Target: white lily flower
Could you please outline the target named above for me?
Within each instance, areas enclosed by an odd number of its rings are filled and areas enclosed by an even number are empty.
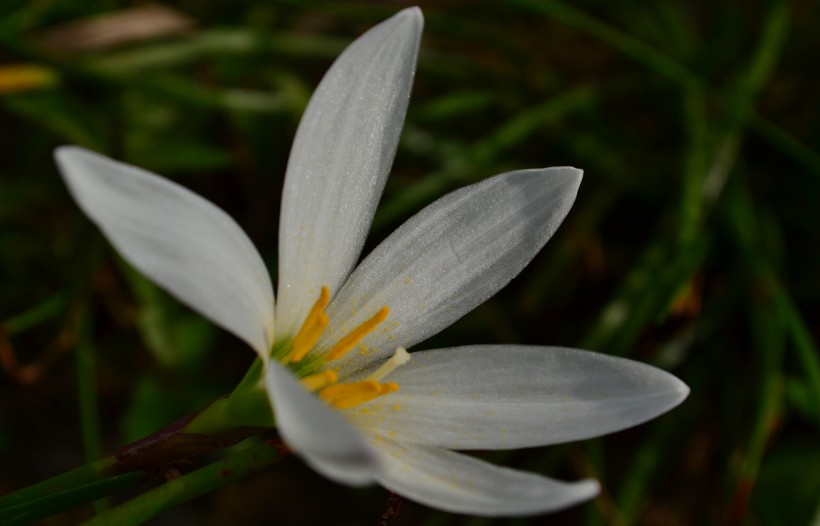
[[[279,299],[275,306],[272,286],[263,261],[243,231],[222,210],[171,181],[74,146],[58,148],[56,159],[73,197],[127,261],[192,308],[248,343],[265,363],[264,383],[282,438],[306,462],[331,479],[353,485],[375,481],[408,498],[444,510],[485,515],[522,515],[555,510],[595,497],[599,486],[592,480],[569,483],[499,467],[450,450],[522,448],[585,439],[633,426],[671,409],[686,397],[689,388],[674,376],[645,364],[584,351],[560,348],[486,345],[409,353],[404,350],[447,327],[507,284],[539,252],[569,211],[583,175],[575,168],[548,168],[505,173],[451,193],[418,212],[355,267],[395,153],[411,89],[423,20],[420,9],[411,7],[373,28],[345,49],[319,85],[298,128],[286,175],[280,224]]]

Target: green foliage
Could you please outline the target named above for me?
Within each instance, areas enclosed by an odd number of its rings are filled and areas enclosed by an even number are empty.
[[[820,489],[820,318],[820,241],[817,228],[820,186],[818,78],[805,74],[820,58],[815,5],[803,2],[724,3],[515,1],[424,7],[426,27],[408,120],[368,247],[374,245],[423,205],[455,188],[509,169],[558,165],[583,167],[586,177],[571,215],[545,250],[508,289],[422,346],[511,342],[582,347],[653,363],[675,372],[693,391],[682,407],[644,426],[585,444],[493,455],[491,460],[569,479],[593,476],[601,479],[605,493],[593,503],[552,516],[508,522],[456,517],[406,502],[391,524],[808,524],[817,520]],[[397,6],[343,2],[181,1],[173,6],[193,22],[170,34],[81,48],[76,33],[54,45],[55,28],[133,6],[117,0],[5,2],[0,10],[0,364],[0,493],[11,491],[75,467],[91,457],[149,433],[231,391],[255,357],[245,345],[196,316],[122,263],[78,210],[59,181],[50,153],[57,144],[78,143],[171,177],[220,205],[243,226],[275,270],[278,203],[290,142],[309,95],[332,59],[360,32],[395,11]],[[375,523],[386,507],[385,491],[344,489],[313,476],[298,462],[286,462],[253,477],[238,492],[226,487],[183,511],[188,522],[253,524],[275,521]],[[49,80],[20,89],[3,88],[10,64],[44,67]],[[135,481],[100,481],[84,473],[75,488],[87,502]],[[180,478],[203,492],[223,485],[218,465]],[[152,494],[170,507],[188,499],[175,484]],[[243,474],[254,471],[242,452],[222,459]],[[93,515],[90,506],[61,516],[59,524],[79,523]],[[125,513],[138,516],[139,499]]]

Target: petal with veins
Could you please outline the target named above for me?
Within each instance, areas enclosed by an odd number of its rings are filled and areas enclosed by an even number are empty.
[[[456,449],[504,449],[539,446],[595,437],[639,424],[670,410],[684,400],[690,389],[670,373],[642,363],[592,352],[564,348],[497,345],[493,346],[473,346],[412,353],[411,361],[391,374],[388,379],[401,385],[399,391],[350,410],[347,416],[359,427],[381,433],[394,433],[404,441]]]
[[[265,358],[273,339],[273,292],[266,266],[246,234],[226,213],[208,201],[179,185],[141,169],[108,158],[78,147],[60,147],[54,155],[67,186],[82,209],[99,227],[122,256],[146,276],[192,308],[247,342],[258,353]]]
[[[361,434],[339,413],[305,390],[291,374],[275,361],[270,361],[265,376],[266,386],[277,424],[283,439],[294,452],[303,457],[305,461],[322,474],[338,482],[349,485],[362,485],[372,482],[378,467],[377,459]]]
[[[277,330],[280,335],[292,336],[299,328],[322,286],[328,286],[334,295],[357,261],[393,161],[409,98],[423,22],[419,8],[409,8],[374,27],[350,45],[334,63],[316,90],[300,123],[289,160],[283,194],[280,232],[279,303],[277,307]]]
[[[371,353],[351,353],[341,361],[341,377],[400,347],[408,348],[443,329],[497,292],[523,269],[554,233],[571,207],[581,180],[582,171],[572,168],[549,168],[505,173],[449,194],[430,205],[410,219],[375,249],[354,272],[327,309],[330,324],[318,345],[320,349],[332,346],[335,340],[348,333],[383,306],[390,307],[390,316],[381,327],[370,334],[361,342]]]
[[[383,472],[378,478],[379,482],[387,488],[420,503],[446,511],[487,516],[497,516],[528,515],[558,510],[594,498],[600,490],[596,481],[588,480],[572,483],[558,481],[537,475],[495,466],[472,457],[435,447],[415,446],[381,438],[374,442],[381,457]]]

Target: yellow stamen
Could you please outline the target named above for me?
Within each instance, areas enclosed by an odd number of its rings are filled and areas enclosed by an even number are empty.
[[[381,384],[374,381],[365,381],[348,384],[338,384],[327,387],[320,391],[319,396],[333,407],[339,409],[346,409],[366,402],[378,397],[398,390],[399,386],[395,383],[387,383]]]
[[[367,380],[378,381],[385,377],[399,367],[409,362],[410,360],[410,355],[403,347],[398,347],[392,357],[387,360],[375,371],[367,377]]]
[[[301,379],[301,383],[306,390],[310,392],[316,391],[336,382],[338,378],[337,373],[331,370],[327,370],[325,371],[307,376]]]
[[[339,399],[334,400],[330,402],[331,406],[337,409],[345,409],[365,403],[373,399],[398,390],[399,388],[398,384],[392,383],[387,384],[382,384],[382,387],[378,393],[370,394],[363,394],[359,396]]]
[[[344,397],[358,395],[364,393],[369,393],[378,392],[380,388],[380,383],[373,381],[358,382],[343,384],[336,384],[325,388],[320,391],[319,396],[327,401]]]
[[[326,361],[333,361],[343,356],[357,345],[365,336],[371,332],[388,317],[390,310],[386,306],[381,309],[372,317],[357,327],[346,336],[340,340],[326,356]]]
[[[304,358],[316,343],[327,325],[329,320],[324,310],[329,303],[330,297],[329,289],[323,286],[319,297],[308,314],[303,324],[292,343],[292,350],[285,362],[297,362]]]

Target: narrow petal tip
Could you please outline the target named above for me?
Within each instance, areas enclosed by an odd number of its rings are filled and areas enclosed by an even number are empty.
[[[509,517],[534,515],[561,510],[592,499],[600,493],[598,481],[587,479],[575,482],[566,482],[531,473],[519,471],[490,464],[482,460],[445,449],[396,442],[386,438],[378,441],[377,450],[382,458],[384,470],[377,477],[380,483],[390,490],[422,504],[445,511],[492,517]]]
[[[412,6],[401,11],[395,15],[396,19],[406,20],[409,23],[413,24],[420,33],[423,28],[424,20],[422,10],[417,6]]]
[[[65,159],[69,156],[76,152],[81,152],[85,150],[77,146],[71,145],[62,145],[54,149],[54,157],[58,162]]]
[[[658,389],[656,393],[657,407],[657,416],[665,413],[673,409],[682,403],[687,398],[690,393],[689,386],[672,373],[652,366],[646,366],[657,375]]]
[[[673,399],[671,408],[676,406],[683,402],[688,396],[690,393],[690,389],[688,385],[675,376],[670,374],[672,380],[673,390],[676,396]]]
[[[314,93],[300,122],[288,162],[282,199],[279,244],[279,312],[277,316],[277,330],[282,334],[295,334],[302,324],[320,287],[325,286],[337,292],[360,258],[361,251],[395,154],[404,121],[416,65],[424,18],[418,8],[412,8],[401,11],[372,28],[348,46],[330,68]]]
[[[268,352],[273,335],[274,304],[273,291],[265,263],[248,237],[230,216],[210,202],[168,179],[78,146],[61,146],[54,150],[54,158],[64,182],[80,208],[95,223],[121,256],[146,277],[187,305],[245,341],[262,357]]]
[[[545,169],[549,176],[561,178],[566,181],[567,186],[571,188],[576,193],[582,181],[584,172],[584,170],[573,167],[557,167]]]
[[[65,178],[69,178],[73,176],[74,172],[70,170],[65,170],[76,163],[81,162],[83,157],[88,158],[102,157],[100,154],[76,145],[63,145],[58,147],[54,151],[53,156],[57,164],[61,169],[61,173]]]
[[[600,494],[601,488],[600,483],[594,479],[586,479],[576,483],[575,487],[577,492],[577,497],[579,502],[589,500],[595,498]]]

